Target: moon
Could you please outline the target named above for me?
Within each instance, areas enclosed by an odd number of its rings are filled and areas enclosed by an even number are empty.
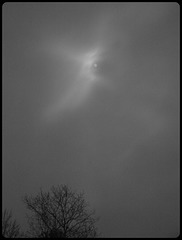
[[[90,52],[89,52],[84,55],[80,57],[80,61],[81,65],[80,72],[81,77],[85,77],[88,81],[94,81],[98,80],[98,79],[97,71],[96,70],[98,66],[97,62],[99,59],[99,50],[94,50]]]

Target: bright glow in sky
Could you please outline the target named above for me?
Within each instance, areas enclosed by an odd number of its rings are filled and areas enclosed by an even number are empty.
[[[42,47],[44,55],[46,53],[46,58],[50,60],[51,64],[54,62],[54,68],[58,68],[54,71],[52,70],[51,75],[54,76],[50,78],[51,88],[48,94],[47,102],[44,107],[42,117],[43,121],[50,121],[59,120],[62,116],[79,108],[89,102],[89,97],[92,96],[98,87],[106,88],[113,84],[111,78],[108,82],[108,77],[103,75],[103,71],[101,67],[102,62],[106,60],[105,54],[113,43],[113,38],[110,37],[111,31],[109,22],[111,16],[107,11],[96,19],[92,27],[91,33],[88,38],[88,33],[81,37],[80,37],[79,41],[67,35],[59,36],[50,36],[42,38],[42,42],[40,43],[38,52]]]
[[[85,78],[86,81],[91,81],[98,80],[96,75],[95,73],[95,69],[97,66],[96,61],[97,63],[98,57],[98,51],[96,51],[98,50],[87,53],[83,56],[81,56],[80,63],[81,63],[81,67],[80,76],[81,78]]]
[[[83,51],[78,52],[77,54],[75,53],[70,54],[70,52],[64,53],[64,57],[67,61],[66,71],[72,79],[69,79],[69,83],[66,84],[67,88],[62,94],[60,91],[60,96],[54,101],[50,103],[47,112],[46,112],[48,119],[53,119],[57,117],[55,116],[60,116],[65,110],[69,110],[74,109],[84,103],[91,93],[96,82],[99,82],[99,76],[97,73],[98,66],[97,62],[99,59],[99,49],[88,51],[83,52]],[[60,52],[60,59],[62,56]],[[55,89],[58,91],[60,89]],[[54,80],[53,83],[54,85]]]
[[[57,80],[51,80],[53,85],[53,89],[52,96],[50,96],[50,102],[48,102],[48,106],[43,115],[49,122],[60,117],[66,112],[73,110],[85,103],[94,90],[94,87],[98,86],[98,84],[102,84],[104,87],[104,82],[100,73],[99,68],[99,62],[101,62],[103,58],[102,54],[103,52],[103,46],[99,45],[98,41],[90,46],[78,46],[73,43],[62,43],[61,41],[56,44],[52,41],[47,47],[46,45],[46,52],[48,48],[48,58],[56,59],[57,62],[61,61],[58,65],[62,66],[62,63],[64,63],[64,72],[65,80],[62,73],[58,71],[56,76]],[[63,82],[65,82],[65,89],[63,86]],[[61,84],[54,84],[59,82]],[[59,92],[59,87],[60,89],[60,95]],[[61,89],[64,88],[64,90]]]

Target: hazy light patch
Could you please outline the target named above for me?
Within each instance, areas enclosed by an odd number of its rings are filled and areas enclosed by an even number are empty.
[[[97,63],[96,63],[99,59],[98,54],[98,50],[96,50],[85,54],[85,55],[80,57],[81,69],[80,73],[80,77],[81,79],[84,78],[89,81],[99,80],[98,79],[98,77],[96,73]]]
[[[42,50],[50,60],[55,63],[54,66],[56,65],[56,69],[53,75],[57,77],[49,80],[52,81],[52,89],[50,92],[49,100],[47,103],[47,107],[44,108],[43,113],[43,119],[48,122],[60,118],[62,115],[74,110],[78,107],[81,107],[82,105],[87,103],[91,94],[94,94],[94,89],[99,86],[103,87],[112,85],[112,80],[109,85],[108,79],[104,75],[102,71],[100,66],[105,60],[104,53],[108,51],[109,45],[105,39],[105,34],[103,34],[103,40],[100,34],[97,39],[93,32],[93,41],[89,44],[83,44],[76,43],[65,36],[60,39],[57,37],[50,38],[41,45],[43,45]],[[98,31],[99,25],[95,29],[96,33]]]
[[[57,117],[60,116],[63,112],[68,111],[68,112],[80,106],[84,103],[91,93],[96,82],[98,82],[100,78],[97,72],[98,65],[97,62],[100,61],[99,53],[100,51],[98,48],[87,51],[81,49],[81,51],[73,49],[72,51],[73,45],[71,48],[67,47],[61,47],[64,49],[63,54],[60,53],[60,61],[64,57],[65,66],[63,70],[65,74],[63,75],[60,72],[60,77],[57,73],[57,78],[55,88],[55,92],[56,98],[54,97],[54,93],[52,93],[53,97],[51,98],[53,99],[48,105],[45,115],[45,117],[48,121]],[[64,83],[65,81],[64,88],[63,85],[63,76],[65,77]],[[65,49],[68,49],[67,54]],[[60,96],[59,93],[59,87],[60,89]],[[62,91],[62,86],[64,89]]]
[[[102,91],[115,91],[115,88],[118,89],[117,85],[124,71],[126,71],[126,63],[128,60],[125,52],[122,56],[114,53],[115,46],[120,45],[116,52],[124,51],[124,47],[127,43],[125,34],[118,38],[118,28],[114,29],[115,21],[115,17],[107,10],[103,13],[98,15],[92,27],[81,37],[76,31],[71,29],[69,33],[65,33],[60,35],[52,32],[41,37],[41,43],[38,50],[50,62],[51,68],[50,79],[46,79],[50,89],[43,86],[49,94],[45,100],[43,109],[41,109],[41,122],[51,122],[74,111],[89,102],[90,97],[93,98],[98,89]],[[42,92],[45,92],[43,88]]]

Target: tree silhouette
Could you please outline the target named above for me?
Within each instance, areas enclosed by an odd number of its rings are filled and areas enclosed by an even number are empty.
[[[34,237],[45,238],[84,238],[93,237],[93,238],[97,236],[97,229],[95,225],[98,219],[95,216],[95,212],[88,209],[88,204],[84,198],[84,193],[78,193],[71,191],[71,189],[65,185],[60,185],[62,186],[53,187],[47,192],[43,192],[41,188],[40,192],[36,196],[32,196],[24,195],[23,201],[28,209],[31,211],[32,215],[27,215],[30,229],[29,233]]]
[[[3,211],[2,218],[2,236],[6,238],[16,238],[21,237],[20,231],[20,227],[19,224],[17,224],[16,220],[13,220],[12,213],[12,212],[6,209]]]

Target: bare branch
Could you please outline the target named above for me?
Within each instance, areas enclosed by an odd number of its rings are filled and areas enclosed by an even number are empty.
[[[85,201],[83,193],[78,193],[71,191],[71,189],[65,185],[61,186],[53,186],[49,192],[44,192],[40,190],[39,194],[34,197],[30,196],[31,197],[25,196],[23,201],[32,214],[31,216],[28,216],[30,231],[36,237],[47,238],[54,237],[52,238],[81,237],[97,237],[97,230],[95,226],[96,220],[94,211],[89,211],[87,202]]]
[[[3,212],[2,217],[2,235],[7,238],[12,238],[21,237],[20,228],[21,227],[17,224],[16,220],[13,220],[12,213],[12,211],[8,211],[6,208]]]

